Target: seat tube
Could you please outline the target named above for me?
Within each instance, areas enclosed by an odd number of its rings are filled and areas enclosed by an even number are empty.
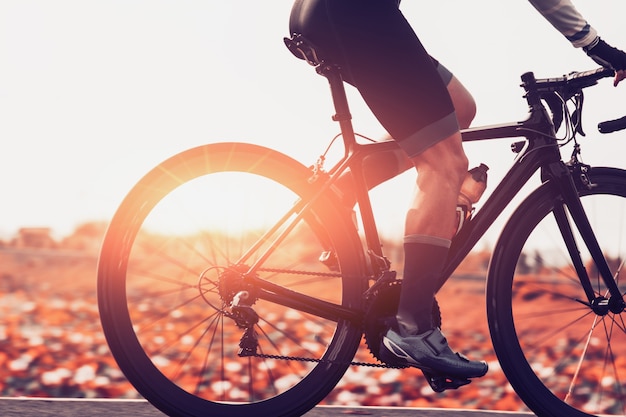
[[[353,126],[351,120],[352,119],[348,103],[345,89],[339,66],[337,65],[321,63],[317,68],[317,72],[327,78],[330,87],[332,99],[334,105],[335,113],[331,118],[339,123],[343,139],[345,146],[346,154],[350,154],[356,142]]]
[[[353,155],[357,150],[356,138],[351,120],[352,119],[350,111],[340,66],[322,63],[317,68],[317,72],[327,78],[329,83],[334,106],[336,114],[331,118],[340,124],[346,155]],[[366,192],[364,193],[357,191],[357,200],[359,204],[367,245],[370,252],[382,259],[381,243],[377,231],[371,203]],[[362,168],[362,158],[358,157],[358,163],[350,166],[356,181],[360,182],[362,186],[357,186],[357,190],[366,190]],[[377,265],[378,269],[382,266],[387,267],[389,265]]]

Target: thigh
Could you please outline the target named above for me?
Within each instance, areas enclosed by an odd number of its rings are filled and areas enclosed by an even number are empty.
[[[458,129],[453,105],[444,83],[435,65],[394,0],[304,0],[296,2],[296,17],[292,16],[292,31],[300,31],[322,49],[322,54],[342,66],[344,78],[356,87],[379,121],[410,156],[421,152]]]

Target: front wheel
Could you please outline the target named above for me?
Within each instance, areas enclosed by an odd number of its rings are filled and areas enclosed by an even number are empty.
[[[626,416],[626,313],[594,309],[582,287],[554,215],[555,210],[564,205],[547,183],[527,198],[512,216],[507,224],[495,249],[489,272],[487,290],[489,324],[495,350],[504,371],[517,394],[539,416],[591,416],[603,414]],[[605,168],[590,170],[591,189],[581,186],[579,192],[584,208],[622,294],[626,291],[626,281],[619,278],[625,273],[626,245],[626,171]],[[608,291],[575,227],[570,220],[583,262],[592,283],[594,298],[598,300],[609,297]]]
[[[298,221],[300,202],[314,195],[319,187],[309,181],[312,172],[287,156],[265,148],[248,144],[224,143],[193,148],[167,160],[148,173],[129,193],[114,216],[105,237],[98,264],[98,302],[104,334],[118,365],[135,388],[156,407],[173,416],[287,416],[303,414],[323,399],[343,375],[355,353],[361,337],[361,323],[329,314],[323,307],[311,308],[306,301],[313,297],[345,311],[360,311],[364,284],[359,240],[351,220],[330,196],[321,195],[311,210]],[[332,269],[317,260],[321,252],[330,250],[338,257]],[[243,302],[239,309],[232,307],[236,299]],[[267,234],[276,223],[282,226]],[[289,216],[293,224],[281,220]]]

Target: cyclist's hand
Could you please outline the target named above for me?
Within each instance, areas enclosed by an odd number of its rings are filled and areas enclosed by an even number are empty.
[[[597,63],[604,67],[613,69],[615,73],[614,85],[617,86],[619,82],[626,78],[626,53],[619,49],[613,47],[609,45],[599,37],[587,47],[583,48],[587,55],[593,59]]]

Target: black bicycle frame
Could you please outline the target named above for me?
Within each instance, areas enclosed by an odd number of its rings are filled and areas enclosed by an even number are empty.
[[[539,100],[531,102],[529,97],[529,116],[525,121],[463,130],[462,135],[464,142],[494,139],[527,137],[527,145],[518,155],[514,164],[482,207],[454,239],[441,281],[441,287],[454,271],[500,214],[531,177],[542,167],[548,172],[553,171],[552,165],[562,166],[567,169],[562,162],[552,123],[543,104]],[[371,154],[397,149],[398,145],[393,141],[357,144],[350,120],[350,112],[338,67],[321,65],[316,72],[328,78],[336,114],[333,119],[339,121],[343,139],[345,144],[345,158],[330,170],[330,183],[349,167],[354,176],[356,193],[368,250],[378,256],[383,257],[379,238],[373,215],[367,186],[362,171],[362,161]]]
[[[612,275],[582,206],[570,168],[562,161],[552,121],[538,94],[527,90],[526,98],[529,105],[529,114],[527,119],[521,122],[465,129],[461,133],[464,142],[509,138],[526,138],[525,142],[512,166],[483,205],[453,240],[449,255],[438,287],[443,285],[488,229],[533,175],[540,170],[542,181],[553,184],[577,227],[613,298],[623,303],[623,298]],[[332,65],[320,64],[316,71],[328,79],[336,112],[332,119],[339,122],[345,147],[345,155],[328,173],[325,183],[314,197],[292,212],[300,211],[297,220],[313,204],[317,197],[326,192],[342,173],[349,169],[353,175],[365,239],[369,255],[374,260],[370,264],[372,269],[365,278],[377,279],[385,276],[389,266],[384,257],[362,168],[362,161],[369,155],[398,149],[397,142],[391,141],[359,144],[356,140],[345,91],[339,68]],[[263,291],[261,297],[279,304],[303,310],[333,320],[345,319],[350,321],[361,320],[361,312],[288,290],[250,274],[249,278]],[[555,217],[590,304],[595,296],[591,283],[581,259],[565,209],[556,207]],[[260,266],[255,265],[249,270],[253,271]]]

